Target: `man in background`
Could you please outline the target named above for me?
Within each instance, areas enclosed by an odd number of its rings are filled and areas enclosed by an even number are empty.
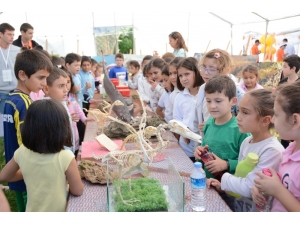
[[[23,23],[20,28],[21,35],[19,35],[18,39],[16,39],[13,43],[13,45],[20,47],[25,47],[29,49],[32,49],[39,45],[38,43],[33,40],[32,41],[34,30],[34,28],[28,23]]]
[[[292,55],[296,54],[295,53],[295,49],[293,45],[289,44],[287,39],[285,37],[283,40],[283,43],[286,43],[286,48],[285,46],[284,52],[286,55],[286,57]]]
[[[259,55],[261,52],[258,48],[259,44],[260,44],[259,40],[256,40],[254,44],[251,49],[251,53],[252,55],[256,55],[257,57],[256,63],[257,62],[259,62]]]

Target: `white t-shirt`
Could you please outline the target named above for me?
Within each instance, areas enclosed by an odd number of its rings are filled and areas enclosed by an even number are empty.
[[[170,104],[170,96],[171,92],[168,92],[166,90],[160,98],[158,104],[159,107],[164,109],[165,118],[164,118],[167,123],[171,120],[173,116],[172,115],[172,110]]]

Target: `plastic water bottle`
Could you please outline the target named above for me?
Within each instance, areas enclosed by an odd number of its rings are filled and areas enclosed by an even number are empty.
[[[196,211],[205,211],[206,207],[206,176],[205,172],[202,168],[202,163],[200,162],[196,162],[195,161],[193,170],[190,177],[191,181],[191,205],[193,210]]]

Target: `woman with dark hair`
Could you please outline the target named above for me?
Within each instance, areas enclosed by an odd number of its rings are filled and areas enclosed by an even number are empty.
[[[173,54],[177,57],[187,57],[188,48],[185,44],[185,42],[182,36],[179,32],[175,31],[176,32],[172,32],[169,36],[169,43],[174,50]]]

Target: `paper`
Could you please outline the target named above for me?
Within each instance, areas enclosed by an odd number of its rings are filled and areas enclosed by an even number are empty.
[[[7,70],[2,70],[3,82],[12,82],[12,71],[9,69],[5,69]]]
[[[110,151],[103,147],[95,140],[94,141],[84,142],[82,142],[82,147],[81,158],[93,158],[93,154],[92,153],[97,156],[101,156],[105,155],[110,152]],[[119,149],[121,146],[123,141],[121,140],[113,140],[113,141],[118,147]],[[126,150],[124,146],[122,150]]]

